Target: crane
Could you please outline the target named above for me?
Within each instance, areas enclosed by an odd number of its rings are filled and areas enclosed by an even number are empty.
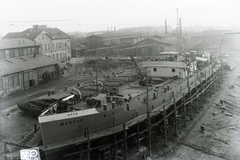
[[[152,78],[148,76],[146,75],[148,74],[143,74],[137,64],[137,63],[134,58],[133,55],[130,55],[130,57],[136,70],[138,75],[139,75],[140,79],[139,81],[139,85],[144,86],[148,85],[147,84],[147,76],[148,78],[148,83],[151,83]]]

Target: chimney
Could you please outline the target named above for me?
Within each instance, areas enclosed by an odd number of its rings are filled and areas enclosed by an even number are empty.
[[[181,18],[179,18],[180,31],[180,37],[179,35],[181,41],[182,37],[182,31]]]
[[[114,26],[114,31],[116,31],[116,26]]]
[[[167,35],[167,20],[165,18],[165,32]]]

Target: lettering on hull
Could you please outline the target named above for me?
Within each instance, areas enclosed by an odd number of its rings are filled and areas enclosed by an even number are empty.
[[[82,120],[84,119],[74,119],[76,120],[72,120],[61,122],[60,121],[60,126],[64,126],[77,124],[84,121]]]

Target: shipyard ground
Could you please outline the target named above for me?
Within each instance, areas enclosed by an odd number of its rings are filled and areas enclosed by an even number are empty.
[[[67,86],[72,86],[77,84],[77,82],[79,83],[92,81],[96,79],[94,73],[91,77],[90,75],[80,77],[76,75],[80,72],[82,67],[81,63],[82,59],[77,59],[77,58],[73,60],[73,67],[59,79],[50,82],[45,84],[42,84],[33,88],[8,95],[0,98],[0,159],[3,159],[4,147],[2,140],[4,140],[18,144],[25,140],[25,139],[29,140],[32,136],[34,131],[34,126],[37,125],[38,127],[38,119],[21,111],[17,106],[17,103],[24,101],[28,101],[39,96],[43,94],[47,94],[48,91],[57,90],[63,90]],[[14,145],[7,145],[8,150],[14,151]],[[123,68],[118,68],[114,70],[114,72],[121,71]],[[110,74],[108,72],[102,72],[101,76]]]
[[[156,160],[191,160],[195,159],[208,160],[208,159],[215,160],[234,160],[239,159],[240,155],[240,116],[239,118],[240,110],[239,100],[240,96],[240,66],[236,64],[236,66],[231,72],[226,72],[223,84],[217,89],[215,93],[208,97],[207,103],[201,108],[200,112],[194,114],[194,120],[187,120],[187,127],[183,127],[183,123],[179,125],[179,137],[174,136],[174,129],[171,129],[168,140],[168,147],[164,146],[164,141],[162,136],[157,137],[153,138],[152,153],[149,159]],[[131,154],[131,160],[135,160],[144,159],[144,157],[147,157],[147,146],[142,146],[139,152]],[[240,62],[240,59],[229,59],[231,64],[234,61]],[[220,100],[226,101],[225,105],[220,105]],[[203,133],[199,127],[204,126],[205,130]],[[233,84],[234,88],[229,87]]]
[[[170,132],[168,143],[168,147],[165,147],[161,136],[153,138],[151,159],[159,160],[164,159],[172,160],[179,159],[185,160],[192,159],[214,159],[218,160],[225,159],[239,159],[240,155],[240,137],[239,139],[240,131],[240,120],[239,116],[240,112],[240,105],[236,105],[236,104],[240,97],[240,78],[236,77],[240,74],[240,66],[237,65],[234,70],[226,74],[222,88],[218,88],[212,96],[208,97],[208,101],[200,111],[200,113],[194,114],[194,120],[188,120],[187,123],[188,127],[181,127],[184,126],[180,123],[179,134],[178,138],[172,134],[175,131]],[[14,102],[9,102],[9,108],[2,104],[7,103],[6,101],[1,103],[0,130],[1,128],[0,137],[2,139],[6,139],[12,142],[16,142],[21,141],[22,135],[26,135],[33,130],[33,126],[37,123],[37,119],[33,117],[25,115],[15,106],[10,104]],[[146,155],[147,145],[142,144],[140,151],[136,152],[136,149],[129,150],[129,159],[136,160],[144,159],[144,155]],[[220,100],[227,99],[229,96],[235,99],[234,105],[225,104],[224,106],[220,106]],[[3,159],[3,144],[0,142],[0,159]],[[200,126],[204,126],[205,132],[200,132]],[[16,95],[16,99],[21,99],[21,96]],[[230,85],[234,85],[234,88],[229,88]],[[234,59],[239,63],[240,59]],[[46,88],[49,88],[48,84]],[[39,88],[40,90],[45,88]],[[30,92],[26,94],[30,94]]]

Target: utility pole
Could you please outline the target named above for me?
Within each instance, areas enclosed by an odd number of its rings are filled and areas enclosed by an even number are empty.
[[[98,92],[98,88],[97,79],[98,74],[97,71],[98,73],[97,64],[97,49],[96,52],[96,56],[95,60],[96,58],[95,65],[96,69],[95,67],[96,71],[96,92]]]
[[[177,16],[176,30],[177,42],[177,46],[176,50],[179,50],[180,45],[179,44],[179,19],[178,8],[176,8],[176,18]]]
[[[149,77],[147,72],[147,114],[148,128],[148,141],[149,147],[148,152],[149,150],[149,156],[151,156],[151,128],[150,115],[149,108],[149,104],[148,99],[149,101],[149,96],[148,92],[149,92],[148,88],[149,82]]]

